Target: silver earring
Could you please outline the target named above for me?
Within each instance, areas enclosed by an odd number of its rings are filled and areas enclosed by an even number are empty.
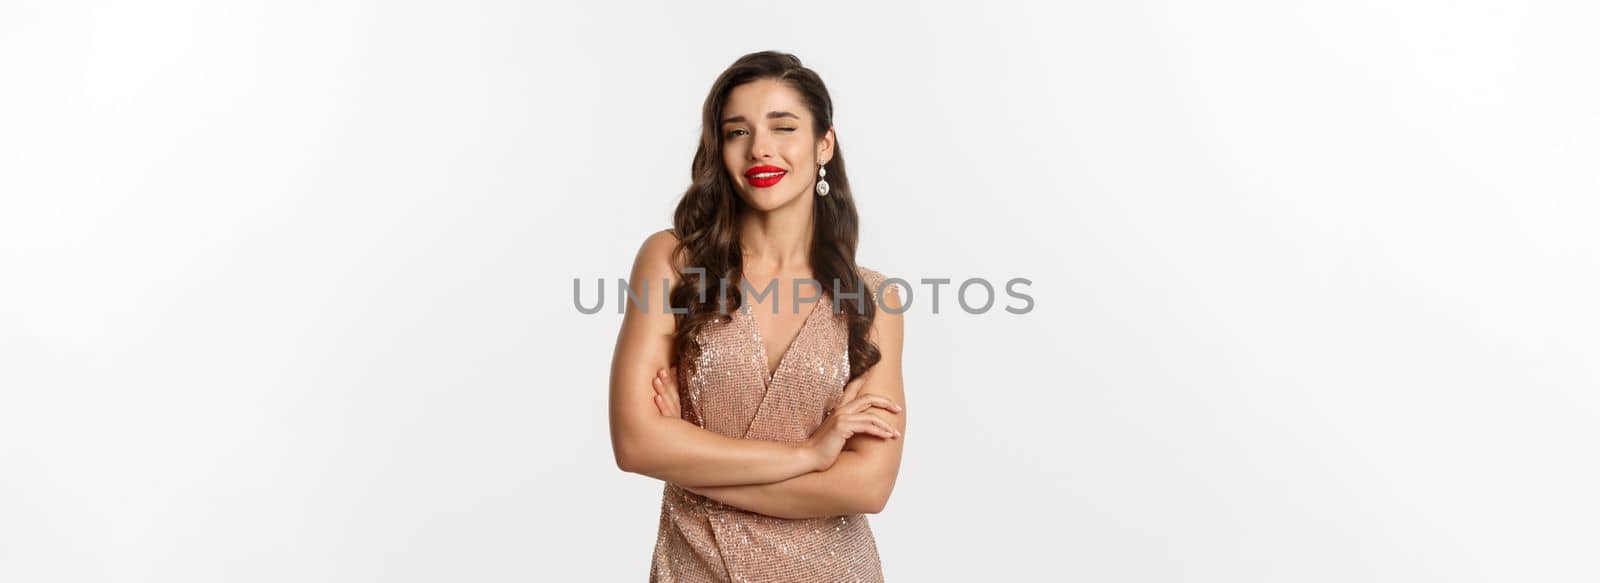
[[[819,178],[816,185],[816,191],[818,196],[827,196],[830,190],[830,187],[828,183],[824,178],[826,175],[826,171],[825,167],[819,167]]]

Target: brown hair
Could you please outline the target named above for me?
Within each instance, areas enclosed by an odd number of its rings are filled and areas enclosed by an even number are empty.
[[[688,271],[670,295],[672,307],[686,312],[677,314],[672,356],[686,378],[700,352],[695,336],[706,324],[731,318],[731,313],[741,305],[742,258],[737,217],[746,208],[723,162],[720,120],[731,89],[762,78],[782,81],[797,91],[812,115],[813,135],[821,137],[832,125],[833,106],[827,89],[819,76],[791,54],[763,50],[740,57],[715,80],[703,106],[701,139],[692,163],[692,182],[677,205],[673,220],[678,240],[677,253],[689,267],[704,268],[704,272]],[[847,318],[850,379],[856,378],[881,360],[879,349],[866,338],[876,313],[872,290],[867,290],[854,259],[858,240],[858,215],[852,198],[843,156],[836,140],[832,157],[824,166],[830,187],[829,195],[815,197],[813,205],[814,232],[809,258],[815,277],[831,295],[836,284],[841,293],[859,293],[862,299],[846,298],[835,302],[835,314]]]

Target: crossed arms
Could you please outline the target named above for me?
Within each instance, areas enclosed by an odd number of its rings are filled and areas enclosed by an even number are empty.
[[[676,385],[659,375],[669,364],[674,321],[670,313],[626,309],[611,368],[609,418],[614,457],[620,469],[673,483],[704,496],[757,513],[792,519],[879,512],[885,507],[898,474],[906,425],[901,359],[903,316],[879,309],[869,336],[883,354],[880,362],[851,383],[846,396],[827,423],[810,440],[798,444],[728,438],[678,418]],[[665,230],[645,240],[634,265],[629,285],[641,287],[647,282],[677,281],[672,254],[676,240]],[[899,310],[899,299],[894,293],[886,293],[882,305]]]

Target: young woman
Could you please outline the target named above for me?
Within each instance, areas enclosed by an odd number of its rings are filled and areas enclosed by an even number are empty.
[[[693,181],[676,208],[672,229],[651,235],[641,246],[629,281],[636,298],[624,317],[614,354],[610,385],[610,428],[618,467],[666,481],[650,579],[654,581],[879,581],[882,575],[874,537],[863,515],[883,510],[897,477],[906,426],[901,370],[902,306],[897,291],[884,287],[884,274],[855,265],[858,220],[832,123],[832,101],[821,79],[792,55],[763,51],[741,57],[716,80],[704,104],[701,141],[692,164]],[[661,305],[662,285],[670,285],[670,308]]]

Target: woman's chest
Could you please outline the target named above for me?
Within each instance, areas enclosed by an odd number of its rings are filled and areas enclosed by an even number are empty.
[[[748,305],[726,321],[706,326],[699,334],[700,353],[687,380],[685,411],[687,419],[720,434],[736,438],[799,441],[808,437],[838,402],[849,374],[847,331],[843,321],[826,309],[815,310],[796,324],[791,338],[767,339],[762,336],[762,329]]]

